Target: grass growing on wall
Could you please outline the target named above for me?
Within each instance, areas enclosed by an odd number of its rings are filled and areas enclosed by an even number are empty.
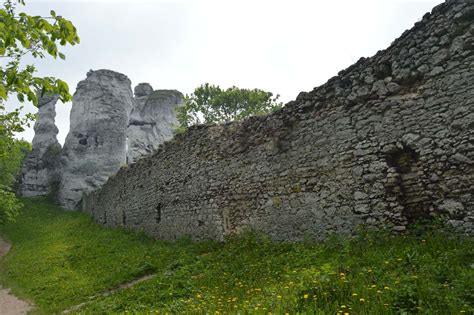
[[[12,251],[0,263],[0,283],[12,287],[17,294],[33,301],[39,313],[57,312],[79,303],[88,302],[78,312],[90,314],[113,313],[147,313],[151,312],[197,314],[210,313],[297,314],[474,314],[474,241],[439,229],[419,228],[403,236],[396,237],[383,233],[362,233],[353,239],[333,238],[323,243],[273,243],[263,236],[250,233],[229,240],[224,244],[213,242],[194,243],[190,241],[166,242],[154,241],[144,236],[122,231],[106,229],[95,224],[84,214],[72,212],[65,212],[43,201],[24,200],[25,208],[16,222],[1,228],[0,234],[12,242]],[[145,274],[155,274],[154,278],[108,296],[89,297]]]

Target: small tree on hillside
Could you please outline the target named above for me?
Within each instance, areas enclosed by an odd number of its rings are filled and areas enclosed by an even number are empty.
[[[206,123],[220,123],[243,119],[250,116],[267,114],[281,107],[282,103],[277,102],[279,96],[273,97],[272,93],[257,89],[241,89],[234,86],[225,90],[217,86],[206,83],[195,89],[196,90],[190,96],[186,95],[184,105],[179,107],[177,111],[178,120],[180,125],[179,128],[183,129],[195,124]]]

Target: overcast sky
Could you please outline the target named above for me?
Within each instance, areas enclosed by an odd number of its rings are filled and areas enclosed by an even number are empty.
[[[296,98],[300,91],[308,91],[321,84],[362,57],[372,56],[380,49],[385,49],[390,43],[442,0],[267,0],[131,0],[127,1],[105,0],[27,0],[26,10],[33,14],[48,15],[51,9],[71,20],[77,28],[81,41],[79,45],[62,49],[67,57],[66,61],[50,59],[34,60],[41,75],[55,76],[66,81],[73,93],[78,82],[86,77],[86,73],[91,69],[111,69],[125,74],[132,80],[132,88],[140,82],[148,82],[156,89],[176,89],[187,95],[201,84],[207,82],[225,87],[235,86],[247,88],[259,88],[281,95],[280,99],[285,103]],[[72,104],[58,104],[56,122],[60,131],[57,139],[62,143],[69,129],[69,112]],[[33,132],[31,128],[18,136],[28,140],[32,140]],[[26,110],[35,112],[33,105],[25,105]],[[9,107],[16,106],[16,102],[10,102]]]

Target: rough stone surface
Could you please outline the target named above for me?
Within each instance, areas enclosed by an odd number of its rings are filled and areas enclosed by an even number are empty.
[[[247,226],[267,233],[277,240],[299,240],[306,237],[323,238],[329,233],[351,233],[360,224],[392,227],[394,231],[403,231],[409,222],[436,215],[453,227],[473,235],[474,209],[473,189],[474,185],[474,67],[472,6],[465,0],[449,0],[435,8],[387,49],[368,59],[364,58],[311,92],[304,92],[278,112],[265,117],[255,117],[242,122],[215,126],[198,126],[164,144],[156,153],[121,170],[100,189],[85,196],[82,208],[99,222],[111,226],[142,230],[158,238],[172,239],[187,235],[195,239],[211,238],[220,239]]]
[[[141,83],[135,89],[134,108],[131,114],[128,130],[128,148],[127,159],[128,163],[132,163],[157,149],[159,145],[173,137],[173,130],[178,123],[175,108],[182,104],[183,99],[183,95],[179,92],[175,90],[161,90],[153,91],[152,86],[146,83]]]
[[[134,89],[135,98],[136,97],[141,97],[145,96],[145,97],[153,93],[153,89],[151,85],[148,83],[139,83]]]
[[[70,121],[70,130],[66,138],[61,159],[61,180],[58,199],[61,205],[68,209],[80,208],[82,193],[94,190],[101,186],[111,175],[116,173],[126,162],[126,148],[127,128],[131,111],[133,106],[133,98],[131,88],[131,82],[125,75],[108,70],[89,71],[86,79],[78,83],[77,89],[74,95]]]
[[[57,139],[58,129],[55,124],[55,107],[59,98],[55,95],[45,95],[39,99],[38,108],[37,119],[34,126],[35,135],[32,142],[32,150],[27,156],[24,162],[21,174],[20,183],[20,195],[27,197],[46,195],[50,193],[54,193],[58,183],[58,172],[59,158],[61,147]]]

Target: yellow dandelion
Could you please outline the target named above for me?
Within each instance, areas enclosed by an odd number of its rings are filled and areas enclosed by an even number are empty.
[[[359,301],[361,302],[365,302],[365,299],[364,298],[360,298]]]
[[[385,290],[388,290],[391,289],[387,286],[384,287]]]
[[[304,294],[303,298],[304,296],[304,299],[306,299],[310,296],[308,294]]]
[[[346,305],[341,305],[341,308],[346,308]]]
[[[278,295],[277,298],[280,299],[283,297],[280,295]]]
[[[352,296],[357,296],[357,293],[352,293]]]

